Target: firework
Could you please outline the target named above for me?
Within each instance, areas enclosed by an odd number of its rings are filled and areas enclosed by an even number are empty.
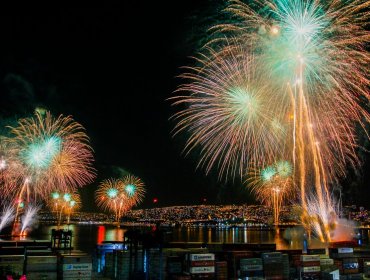
[[[315,169],[321,178],[332,181],[345,173],[346,162],[355,165],[359,162],[355,151],[356,143],[355,126],[358,122],[362,127],[370,119],[366,104],[369,99],[367,69],[370,58],[364,47],[370,36],[364,28],[370,13],[363,11],[370,5],[370,1],[308,1],[298,0],[290,1],[278,0],[276,1],[258,1],[251,6],[238,1],[231,1],[226,11],[238,19],[232,22],[215,27],[216,34],[227,34],[232,37],[236,45],[241,44],[256,56],[256,62],[270,83],[280,86],[280,90],[273,93],[279,95],[285,102],[289,102],[289,95],[292,103],[291,112],[294,117],[294,132],[295,143],[290,143],[295,149],[293,159],[300,165],[296,171],[302,180],[301,185],[317,185],[316,178],[307,183],[303,172],[307,173]],[[226,40],[225,49],[229,49],[230,40]],[[311,158],[309,163],[306,159],[307,155]]]
[[[67,217],[67,224],[69,224],[72,213],[78,210],[81,206],[81,202],[80,195],[77,193],[73,193],[68,201],[66,201],[66,206],[64,209],[64,211]]]
[[[27,201],[40,197],[46,199],[52,188],[56,188],[60,192],[71,192],[78,187],[80,187],[92,182],[95,176],[94,170],[92,166],[93,159],[92,150],[89,144],[89,140],[82,126],[74,121],[71,117],[60,116],[55,119],[48,111],[45,115],[36,112],[34,117],[19,120],[17,127],[11,127],[10,130],[11,137],[6,139],[6,143],[10,146],[12,155],[9,165],[15,165],[16,167],[9,171],[7,177],[16,179],[9,179],[17,186],[18,192],[13,192],[19,199],[23,199]],[[22,177],[18,176],[22,173]]]
[[[122,179],[123,184],[123,188],[132,205],[136,205],[142,202],[145,192],[144,184],[141,180],[141,179],[132,175],[128,175],[123,178]]]
[[[116,222],[118,223],[120,219],[126,210],[130,209],[131,203],[129,199],[124,190],[124,186],[122,181],[118,179],[107,179],[100,183],[98,190],[96,192],[96,201],[99,207],[114,213],[116,218]]]
[[[123,214],[134,206],[141,202],[145,193],[144,184],[140,179],[132,175],[128,175],[121,179],[107,179],[101,182],[99,187],[96,192],[96,201],[97,205],[105,210],[110,211],[114,213],[116,218],[116,222],[118,223]]]
[[[272,122],[283,131],[300,134],[301,142],[315,145],[320,144],[320,150],[315,153],[326,154],[321,160],[327,177],[333,180],[339,175],[345,175],[345,166],[348,162],[354,165],[358,162],[355,152],[356,143],[355,124],[360,123],[364,128],[364,120],[369,121],[369,114],[364,107],[369,99],[367,87],[366,69],[370,59],[364,45],[369,39],[369,33],[363,29],[369,14],[360,12],[369,5],[370,1],[357,1],[352,5],[347,2],[331,1],[327,2],[298,0],[290,1],[257,1],[250,6],[239,1],[231,1],[226,11],[232,15],[233,22],[214,26],[216,39],[210,40],[208,47],[218,50],[207,51],[198,58],[199,67],[187,68],[191,71],[182,75],[188,81],[178,89],[185,94],[175,97],[175,105],[183,104],[186,108],[176,115],[179,120],[176,131],[187,130],[191,132],[186,148],[190,150],[200,145],[202,153],[200,164],[207,162],[207,170],[216,164],[221,173],[229,170],[231,175],[235,175],[235,168],[240,168],[238,173],[242,175],[250,158],[258,166],[279,157],[276,146],[294,145],[293,140],[281,142],[267,123]],[[258,106],[260,98],[244,94],[233,94],[230,88],[248,83],[250,88],[265,89],[262,106]],[[310,144],[305,147],[296,147],[295,154],[305,150],[305,154],[312,154]],[[253,122],[251,118],[256,116],[257,111],[265,122]],[[294,120],[294,127],[283,118],[290,114]],[[227,99],[238,97],[238,102],[223,102]],[[246,121],[244,126],[234,127],[241,120]]]
[[[66,215],[68,225],[70,221],[70,217],[73,212],[78,210],[81,206],[81,201],[80,196],[77,192],[69,193],[60,193],[57,191],[55,191],[51,193],[50,198],[48,201],[48,205],[51,210],[56,214],[58,227],[59,226],[60,226],[62,219],[63,214]]]
[[[248,4],[238,1],[230,1],[226,11],[233,19],[212,28],[214,35],[197,61],[198,65],[181,76],[188,80],[178,90],[181,94],[174,98],[174,104],[183,106],[181,111],[174,117],[178,119],[177,132],[187,130],[190,134],[186,147],[189,152],[199,146],[201,152],[200,165],[206,164],[207,171],[214,166],[218,168],[221,175],[242,175],[283,157],[292,162],[293,182],[300,190],[300,198],[303,209],[302,221],[308,228],[310,223],[305,223],[312,203],[323,212],[330,213],[330,185],[337,182],[338,177],[345,175],[347,163],[357,168],[359,161],[355,151],[357,146],[355,129],[358,124],[363,127],[370,119],[367,104],[369,100],[367,69],[370,59],[365,47],[370,35],[365,29],[369,15],[367,11],[370,5],[368,0],[351,1],[261,0]],[[277,167],[266,169],[261,176],[267,180],[276,176]],[[327,219],[321,219],[325,233],[318,235],[329,240]],[[317,198],[316,204],[306,194],[313,193]],[[282,164],[279,168],[289,172]]]
[[[3,208],[3,212],[1,217],[0,226],[0,232],[8,225],[13,221],[15,215],[15,211],[13,206],[11,205],[9,205]]]
[[[0,181],[1,187],[0,192],[2,196],[8,200],[13,200],[15,195],[14,189],[15,190],[24,183],[25,179],[24,172],[24,167],[17,154],[13,144],[8,141],[7,138],[0,136]]]
[[[21,218],[22,224],[20,235],[25,235],[28,233],[25,231],[30,230],[30,229],[36,222],[38,217],[37,214],[41,207],[39,206],[27,205],[29,206],[25,209],[24,214]]]
[[[205,165],[208,173],[212,167],[217,166],[220,171],[220,177],[224,177],[239,175],[244,176],[246,168],[252,163],[262,166],[265,161],[274,161],[275,155],[281,153],[281,147],[286,136],[284,120],[289,109],[289,105],[284,104],[277,95],[271,94],[275,90],[266,83],[263,74],[256,69],[255,57],[241,47],[227,48],[222,55],[210,50],[210,57],[203,56],[198,61],[199,67],[189,68],[190,72],[180,76],[190,82],[181,86],[177,92],[190,93],[172,98],[173,104],[185,106],[185,108],[173,117],[179,121],[175,129],[175,134],[187,129],[190,133],[185,150],[189,152],[199,146],[201,155],[199,165]]]
[[[295,193],[294,184],[292,178],[292,165],[287,161],[279,161],[274,164],[266,167],[260,170],[251,171],[247,180],[248,184],[252,187],[253,192],[255,192],[258,200],[264,203],[273,208],[274,216],[274,222],[277,226],[279,222],[280,211],[281,207],[286,201],[295,199]]]

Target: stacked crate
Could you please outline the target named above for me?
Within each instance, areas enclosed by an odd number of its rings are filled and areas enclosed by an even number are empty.
[[[369,277],[370,279],[370,261],[363,261],[363,272],[365,277]]]
[[[215,255],[212,253],[202,253],[200,254],[188,254],[187,259],[187,272],[191,275],[192,279],[200,279],[198,278],[207,279],[213,279],[215,275]]]
[[[37,280],[41,279],[46,280],[56,280],[57,278],[57,256],[55,255],[27,255],[26,260],[26,271],[27,279],[32,280]]]
[[[358,273],[354,274],[344,275],[346,276],[346,280],[360,280],[364,279],[363,276],[363,274],[361,273]]]
[[[282,258],[283,272],[283,279],[289,279],[290,275],[290,270],[289,255],[287,254],[282,254]]]
[[[60,257],[58,267],[59,267],[58,272],[60,279],[66,280],[70,279],[71,280],[87,280],[92,278],[92,259],[90,255],[84,254],[74,253],[69,254],[62,254]]]
[[[23,275],[24,265],[24,255],[0,255],[0,275],[4,277],[7,275],[11,275],[19,277],[19,276]]]
[[[240,260],[240,277],[263,277],[263,268],[262,259],[260,258],[246,258]]]
[[[334,265],[334,260],[330,258],[320,258],[320,266],[322,271],[323,271],[327,269],[331,269]]]
[[[339,247],[337,248],[330,248],[329,252],[331,257],[334,258],[334,263],[338,268],[340,272],[340,274],[349,276],[347,277],[355,279],[357,278],[360,271],[358,258],[353,255],[353,251],[354,251],[352,247]]]
[[[325,248],[310,248],[308,249],[307,250],[307,254],[310,255],[320,255],[320,258],[325,258],[325,255],[327,258],[327,252]]]
[[[300,267],[301,265],[301,254],[295,254],[291,256],[291,265],[296,268]]]
[[[300,258],[301,263],[300,272],[300,279],[305,280],[313,280],[320,279],[321,273],[320,260],[320,256],[318,255],[301,255],[301,260]]]
[[[334,260],[325,255],[326,256],[321,255],[320,260],[320,266],[322,279],[329,280],[339,279],[339,270],[334,264]]]
[[[354,257],[352,258],[344,258],[342,262],[343,268],[343,274],[347,275],[348,274],[358,274],[359,272],[359,266],[358,259]]]
[[[215,279],[218,280],[226,280],[228,279],[227,266],[227,262],[225,261],[216,261],[215,264]]]
[[[353,257],[353,248],[347,247],[341,247],[337,248],[330,248],[329,250],[329,254],[331,258],[336,259],[350,258]]]
[[[150,249],[148,258],[149,260],[149,264],[148,271],[151,279],[155,280],[159,279],[163,279],[166,277],[167,263],[167,256],[171,255],[170,251],[165,249],[153,248],[155,249]]]
[[[123,248],[123,243],[112,243],[104,242],[106,243],[98,244],[96,247],[96,253],[93,264],[93,270],[99,273],[104,272],[106,260],[105,259],[107,253],[113,253],[113,251],[118,250],[122,250]]]
[[[249,251],[228,251],[226,254],[225,258],[228,264],[228,274],[229,278],[235,278],[239,276],[240,272],[240,260],[244,258],[252,258],[253,256],[253,252]]]
[[[370,257],[368,256],[360,256],[359,258],[358,256],[359,267],[359,271],[363,273],[365,277],[370,277]]]
[[[290,277],[294,277],[294,279],[299,279],[299,270],[301,266],[301,262],[300,260],[301,252],[300,254],[296,254],[296,253],[291,255],[290,262],[291,267],[290,268]]]
[[[343,264],[342,260],[334,259],[334,266],[337,267],[341,275],[342,273],[343,275]]]
[[[284,279],[284,274],[283,261],[281,252],[272,252],[268,253],[263,253],[261,254],[263,262],[264,271],[264,275],[265,279],[276,279],[276,280],[280,279]]]
[[[183,259],[179,256],[168,256],[167,259],[167,271],[168,275],[178,275],[182,273],[183,269]]]
[[[189,275],[175,275],[171,277],[173,278],[171,279],[176,280],[191,280],[191,276]]]
[[[136,258],[134,252],[130,253],[130,251],[124,250],[117,250],[116,253],[117,266],[116,279],[121,280],[125,280],[129,279],[130,275],[133,275],[134,272],[142,272],[143,270],[143,251],[141,250],[137,250],[136,254],[137,252]]]
[[[161,262],[160,259],[159,249],[152,249],[149,258],[149,274],[152,279],[167,279],[167,278],[171,279],[175,276],[182,276],[182,272],[184,271],[185,265],[184,265],[187,254],[194,252],[208,252],[208,250],[203,248],[193,248],[189,249],[177,248],[162,248]],[[157,277],[158,278],[153,278],[153,275]],[[154,254],[154,261],[153,258],[153,252]]]
[[[324,271],[322,271],[321,276],[322,276],[321,279],[324,280],[339,280],[340,278],[339,270],[336,268],[331,269],[333,270],[327,269]]]
[[[105,255],[105,263],[103,271],[104,272],[104,276],[110,278],[110,279],[114,279],[116,275],[117,263],[116,265],[117,261],[116,256],[117,256],[116,251],[111,251],[113,252],[107,252]]]
[[[289,249],[287,250],[279,250],[282,254],[282,258],[284,270],[284,279],[295,278],[299,278],[298,275],[298,269],[300,266],[300,255],[302,254],[302,250],[294,249]]]

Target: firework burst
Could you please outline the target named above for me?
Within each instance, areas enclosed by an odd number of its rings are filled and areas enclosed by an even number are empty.
[[[135,176],[131,175],[126,175],[122,180],[124,192],[125,192],[130,201],[133,206],[141,203],[144,197],[145,193],[144,183],[143,183],[141,179]]]
[[[289,201],[293,201],[296,195],[296,191],[294,187],[294,183],[292,177],[293,172],[292,169],[292,165],[287,161],[279,161],[274,164],[266,167],[262,169],[255,170],[250,172],[247,181],[248,185],[252,188],[252,190],[256,195],[257,199],[269,206],[273,207],[274,217],[274,222],[277,226],[279,222],[280,211],[281,207],[285,202]]]
[[[51,193],[50,198],[48,201],[48,205],[50,209],[54,212],[57,218],[57,223],[59,227],[60,225],[62,220],[63,214],[66,216],[67,220],[67,224],[69,224],[72,213],[78,210],[81,206],[81,201],[79,193],[75,192],[71,193],[60,193],[57,191],[55,191]]]
[[[19,120],[17,127],[11,127],[10,130],[11,137],[6,139],[6,143],[11,149],[11,154],[9,166],[16,166],[8,170],[7,175],[9,182],[14,182],[13,185],[18,185],[19,192],[13,193],[20,199],[28,200],[40,197],[46,199],[51,190],[56,188],[61,192],[71,192],[78,187],[83,186],[93,181],[95,174],[92,164],[93,160],[92,150],[89,144],[89,140],[82,126],[74,121],[71,117],[60,116],[55,119],[48,111],[45,115],[36,112],[34,117]],[[22,173],[22,177],[18,176]]]
[[[130,200],[124,190],[124,185],[121,179],[107,179],[102,181],[96,193],[96,201],[97,205],[105,210],[115,213],[116,221],[118,223],[120,219],[123,215],[132,205]]]
[[[0,218],[0,232],[13,221],[15,214],[15,210],[13,206],[14,205],[7,205],[9,206],[4,206],[2,214]]]
[[[262,0],[251,3],[230,0],[225,12],[230,15],[231,20],[212,28],[214,36],[207,44],[197,61],[198,66],[190,68],[181,77],[187,79],[177,92],[182,94],[173,98],[173,104],[182,106],[181,111],[174,116],[178,121],[175,131],[187,130],[190,135],[185,150],[190,151],[199,146],[201,152],[200,165],[205,165],[208,172],[213,166],[218,168],[220,175],[232,176],[244,174],[282,158],[287,158],[292,164],[293,182],[300,190],[300,198],[305,215],[309,215],[310,204],[318,205],[321,212],[332,211],[327,207],[331,204],[330,185],[346,174],[347,164],[358,167],[359,161],[356,152],[356,128],[358,124],[364,128],[370,119],[368,108],[369,97],[367,71],[370,59],[366,46],[370,38],[370,33],[365,29],[369,16],[370,0],[353,1],[277,0]],[[266,180],[274,178],[278,171],[290,173],[283,164],[279,167],[268,168],[262,171],[260,176]],[[328,219],[321,219],[324,231],[320,236],[328,240]],[[317,198],[317,204],[306,195],[313,193]]]
[[[38,212],[41,208],[42,207],[38,205],[34,206],[29,204],[26,209],[25,208],[24,214],[21,218],[22,227],[21,228],[20,235],[22,236],[26,235],[28,230],[30,230],[33,225],[34,225],[38,218]]]
[[[220,171],[220,177],[225,176],[245,175],[245,169],[252,163],[260,165],[269,160],[273,161],[275,155],[281,153],[281,147],[286,134],[284,120],[289,109],[281,100],[279,96],[270,93],[275,91],[265,81],[262,73],[256,69],[255,57],[240,47],[229,47],[221,55],[209,49],[210,56],[201,56],[198,67],[189,68],[189,73],[184,74],[180,77],[189,81],[177,90],[183,94],[172,98],[174,105],[181,105],[186,107],[173,117],[179,122],[175,129],[175,134],[187,129],[190,134],[185,150],[189,152],[199,146],[201,147],[201,157],[199,165],[205,165],[207,173],[215,165]]]
[[[116,222],[119,223],[120,218],[124,215],[124,213],[142,201],[145,191],[144,187],[144,183],[137,177],[130,175],[128,175],[121,179],[107,179],[101,182],[95,194],[96,200],[97,205],[103,209],[114,213],[116,218]]]
[[[218,55],[222,55],[237,46],[242,45],[255,55],[256,67],[264,73],[265,81],[281,89],[269,94],[279,95],[283,102],[293,102],[291,113],[295,113],[296,127],[302,122],[301,126],[311,127],[312,129],[301,128],[304,142],[310,142],[309,138],[313,136],[315,143],[320,143],[320,154],[326,154],[322,159],[322,167],[330,180],[334,180],[339,176],[345,175],[346,163],[357,165],[355,124],[359,124],[363,127],[370,120],[367,105],[369,98],[367,72],[370,57],[365,47],[370,37],[369,32],[364,29],[370,14],[364,10],[370,6],[370,1],[337,1],[270,0],[254,2],[252,6],[239,1],[231,1],[226,11],[233,16],[233,22],[220,25],[214,27],[215,34],[219,39],[212,40],[208,45],[224,45]],[[313,154],[310,147],[306,148],[306,154]]]
[[[1,187],[0,191],[1,195],[9,200],[13,199],[15,194],[14,192],[19,186],[23,184],[25,179],[24,172],[24,167],[17,154],[14,145],[8,141],[6,137],[0,137],[0,181]]]

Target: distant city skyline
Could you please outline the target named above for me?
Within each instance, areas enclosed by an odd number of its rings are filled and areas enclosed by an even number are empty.
[[[229,222],[254,224],[252,223],[269,225],[273,224],[273,208],[263,205],[244,204],[240,205],[212,205],[198,204],[200,205],[176,206],[170,206],[153,208],[129,210],[121,220],[124,223],[130,222],[139,223],[154,223],[158,222],[170,225],[180,224],[183,225],[194,223],[208,222]],[[116,218],[114,213],[102,212],[80,212],[78,211],[72,214],[71,221],[72,224],[78,222],[88,223],[89,221],[101,223],[107,222],[116,223]],[[366,207],[355,205],[347,205],[343,207],[342,218],[353,220],[359,223],[358,225],[370,225],[370,212]],[[290,206],[284,206],[281,210],[281,224],[299,224],[299,212]],[[48,211],[40,211],[40,221],[49,222],[56,221],[55,213]]]

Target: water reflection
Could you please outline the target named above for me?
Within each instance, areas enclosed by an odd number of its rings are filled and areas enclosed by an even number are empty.
[[[62,225],[59,229],[68,230],[72,230],[72,240],[71,244],[74,250],[80,250],[88,252],[93,252],[96,244],[100,244],[104,241],[123,241],[124,234],[127,229],[123,228],[118,228],[114,226],[104,225],[75,225],[72,224],[68,225]],[[56,225],[55,226],[49,225],[43,225],[31,232],[27,239],[34,239],[51,240],[51,233],[52,229],[58,229]]]
[[[275,234],[273,230],[259,230],[244,228],[218,228],[196,227],[184,227],[180,228],[176,228],[165,237],[165,241],[182,242],[198,242],[205,243],[209,242],[232,243],[274,243]]]
[[[105,226],[98,226],[98,230],[97,243],[100,244],[105,240]]]
[[[127,230],[128,229],[124,229],[115,227],[115,228],[110,227],[108,228],[107,228],[105,236],[105,241],[123,241],[124,235],[124,234]]]
[[[244,227],[234,228],[192,227],[182,227],[180,228],[174,228],[164,229],[165,233],[164,238],[165,242],[186,242],[209,243],[275,243],[278,249],[302,249],[303,245],[303,229],[299,227],[295,227],[284,229],[280,229],[280,231],[261,229],[253,229]],[[119,228],[109,225],[65,225],[62,227],[73,231],[72,245],[76,250],[91,251],[94,249],[96,244],[100,244],[104,241],[123,241],[124,235],[128,228]],[[38,229],[34,230],[28,238],[31,239],[36,239],[51,240],[51,230],[58,227],[43,225]],[[316,239],[311,239],[308,244],[310,248],[317,248],[326,246]],[[368,241],[370,237],[368,230],[363,230],[361,233],[363,239]]]

